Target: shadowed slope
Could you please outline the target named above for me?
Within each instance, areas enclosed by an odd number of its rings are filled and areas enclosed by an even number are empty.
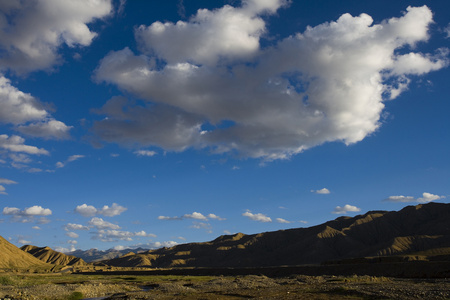
[[[429,203],[423,205],[409,206],[397,212],[375,211],[353,217],[341,217],[314,227],[283,230],[252,235],[239,234],[222,236],[210,242],[185,244],[149,251],[145,254],[139,254],[139,258],[134,255],[128,255],[117,260],[104,261],[104,263],[115,266],[190,267],[253,267],[310,264],[318,264],[326,261],[347,259],[358,257],[404,255],[435,249],[443,249],[450,248],[450,204]]]

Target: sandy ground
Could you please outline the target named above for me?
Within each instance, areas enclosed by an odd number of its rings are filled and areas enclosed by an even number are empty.
[[[109,279],[105,276],[91,277],[87,280],[80,279],[73,282],[55,281],[51,283],[41,283],[32,285],[22,286],[16,281],[14,285],[0,285],[0,299],[28,300],[85,299],[102,297],[98,299],[450,299],[450,280],[444,279],[424,280],[404,279],[364,276],[313,276],[293,275],[281,278],[271,278],[264,276],[248,275],[244,276],[189,277],[160,276],[153,278],[148,276],[144,278],[127,276]]]

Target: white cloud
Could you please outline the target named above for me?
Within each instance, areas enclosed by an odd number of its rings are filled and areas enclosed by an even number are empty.
[[[62,168],[66,166],[67,164],[67,163],[75,161],[85,157],[84,155],[73,155],[69,157],[68,157],[66,161],[64,163],[62,162],[57,162],[56,165],[57,168]]]
[[[39,230],[40,230],[42,229],[38,226],[33,226],[32,229]]]
[[[0,178],[0,184],[8,184],[6,185],[13,184],[17,184],[17,182],[15,182],[15,181],[4,178]]]
[[[97,209],[93,206],[87,205],[88,204],[83,204],[81,205],[80,205],[75,208],[75,212],[80,214],[85,217],[89,217],[93,216],[97,213]]]
[[[169,217],[167,216],[158,216],[158,219],[161,220],[174,220],[193,219],[198,220],[207,221],[210,219],[222,221],[226,219],[211,213],[207,215],[206,216],[201,213],[198,212],[194,212],[190,214],[185,214],[182,216]]]
[[[385,199],[384,200],[384,201],[391,202],[400,202],[404,203],[411,202],[426,203],[437,200],[443,199],[446,197],[432,194],[430,193],[424,192],[421,197],[417,198],[417,199],[411,196],[405,196],[401,195],[397,196],[391,196]]]
[[[221,221],[226,220],[226,218],[223,218],[218,216],[214,214],[209,214],[208,213],[207,218],[212,219],[218,220]]]
[[[76,245],[78,242],[79,241],[73,240],[68,240],[67,243],[69,244]]]
[[[6,150],[10,152],[15,152],[26,153],[32,155],[49,155],[49,152],[47,150],[38,148],[34,146],[24,145],[25,140],[21,137],[16,135],[9,136],[5,134],[1,134],[0,137],[0,149],[2,149]]]
[[[29,216],[47,216],[52,214],[52,212],[50,209],[41,207],[42,206],[31,206],[33,207],[25,208],[22,215]]]
[[[109,217],[111,217],[119,215],[127,210],[128,209],[116,203],[113,203],[111,206],[105,205],[100,209],[98,209],[93,206],[85,204],[80,205],[75,208],[75,212],[81,214],[82,216],[89,217],[95,216],[97,214],[103,215]]]
[[[282,218],[276,218],[276,220],[278,223],[282,223],[287,224],[293,223],[293,222],[286,220]]]
[[[28,245],[32,243],[33,242],[24,239],[20,239],[19,238],[18,243],[25,245]]]
[[[100,230],[108,229],[115,230],[120,229],[120,226],[117,225],[103,220],[102,218],[94,217],[88,223],[89,226],[91,226],[95,227]]]
[[[70,136],[69,132],[72,127],[65,124],[52,118],[46,109],[49,105],[39,101],[31,95],[23,92],[11,85],[10,80],[0,74],[0,123],[15,125],[14,129],[28,135],[35,137],[40,137],[46,139],[66,139]]]
[[[68,253],[72,252],[76,250],[75,246],[72,243],[69,248],[59,247],[55,247],[54,250],[58,252],[64,253]],[[67,242],[70,244],[70,241]]]
[[[154,151],[144,150],[137,150],[139,151],[135,151],[134,153],[139,156],[146,156],[151,157],[157,154],[158,153]]]
[[[354,16],[345,13],[336,21],[324,23],[288,37],[269,47],[261,47],[260,40],[267,27],[260,14],[270,15],[283,5],[282,1],[268,0],[264,1],[244,1],[241,7],[225,6],[216,10],[200,10],[188,22],[166,23],[156,22],[148,26],[137,27],[136,35],[142,54],[136,55],[128,48],[111,53],[102,60],[96,71],[97,80],[113,84],[145,101],[134,103],[122,97],[114,97],[96,112],[108,116],[94,124],[93,130],[101,140],[132,146],[157,146],[167,150],[182,151],[188,148],[210,148],[214,153],[237,152],[244,156],[270,160],[288,158],[307,149],[327,142],[340,141],[349,144],[359,142],[379,128],[385,101],[394,98],[407,88],[412,75],[422,75],[448,65],[448,51],[442,48],[434,54],[424,54],[412,51],[417,43],[428,39],[428,28],[432,22],[432,13],[428,7],[408,7],[403,16],[386,20],[376,25],[368,14]],[[155,64],[158,59],[164,64]]]
[[[332,213],[335,214],[347,214],[349,212],[357,212],[361,211],[361,209],[355,206],[350,205],[346,204],[344,207],[338,206],[336,207]]]
[[[56,140],[68,139],[70,136],[69,132],[74,126],[68,126],[62,122],[54,119],[47,119],[42,121],[35,123],[27,125],[18,126],[17,130],[24,134],[29,135],[35,137],[40,137],[46,139],[58,139]]]
[[[134,236],[135,237],[155,237],[157,236],[153,234],[149,234],[144,231],[137,232],[133,233],[134,232],[116,230],[110,229],[112,230],[106,230],[102,229],[98,231],[94,237],[96,239],[98,239],[104,242],[111,242],[120,240],[127,241],[132,241]]]
[[[169,248],[177,245],[179,244],[175,241],[166,241],[162,242],[159,242],[149,243],[150,248],[160,248],[165,247]]]
[[[2,214],[12,216],[11,222],[26,223],[35,222],[39,224],[46,224],[51,221],[45,217],[53,214],[50,209],[35,205],[36,206],[29,207],[22,210],[18,208],[14,207],[4,207]]]
[[[111,217],[119,215],[127,210],[128,209],[115,203],[113,203],[111,207],[107,206],[108,205],[103,206],[103,208],[97,211],[99,212],[96,213],[106,216]]]
[[[0,194],[6,195],[8,194],[4,191],[6,190],[4,186],[0,185]]]
[[[2,54],[0,65],[13,70],[19,74],[41,69],[47,69],[62,60],[57,53],[58,48],[64,44],[72,48],[76,46],[89,46],[96,34],[90,30],[86,25],[96,19],[108,16],[112,10],[111,0],[100,0],[96,1],[82,0],[78,1],[62,0],[37,1],[31,0],[25,0],[14,3],[14,5],[0,5],[0,19],[9,21],[0,23],[0,50]]]
[[[67,232],[66,235],[71,238],[78,238],[79,236],[77,233],[73,232]]]
[[[80,224],[68,223],[68,224],[64,226],[64,228],[66,231],[83,230],[89,230],[89,228],[90,227],[86,226]]]
[[[47,216],[52,214],[52,212],[50,209],[35,205],[35,206],[30,207],[23,209],[25,210],[20,210],[19,208],[11,207],[4,207],[3,212],[4,215],[17,215],[26,217],[33,216]]]
[[[207,219],[203,214],[196,212],[191,213],[193,214],[185,214],[183,217],[183,218],[188,219],[204,220],[208,220]]]
[[[311,192],[319,194],[330,194],[330,192],[327,188],[323,188],[319,190],[311,190]]]
[[[44,109],[44,105],[32,96],[30,94],[24,93],[12,86],[10,80],[0,75],[0,123],[11,123],[16,125],[30,121],[42,120],[48,116],[48,112]]]
[[[254,214],[252,213],[249,210],[244,213],[241,215],[247,217],[252,220],[262,222],[272,222],[272,219],[261,213]]]

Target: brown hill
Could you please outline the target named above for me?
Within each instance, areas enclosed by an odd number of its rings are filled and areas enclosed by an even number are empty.
[[[25,252],[24,252],[14,245],[10,243],[2,237],[0,235],[0,268],[5,269],[31,268],[41,268],[43,267],[48,268],[52,267],[31,255]]]
[[[44,262],[56,265],[69,266],[83,266],[88,264],[80,258],[74,256],[68,255],[55,251],[48,247],[38,247],[30,245],[23,245],[20,249],[32,255],[38,259]]]
[[[211,242],[185,244],[155,250],[151,250],[144,254],[124,256],[118,259],[103,261],[109,265],[134,267],[138,266],[161,267],[250,267],[315,264],[331,261],[363,257],[372,257],[402,255],[410,255],[416,253],[432,253],[435,248],[440,253],[447,253],[450,248],[450,204],[431,203],[423,205],[409,206],[397,212],[375,211],[353,217],[341,217],[314,227],[293,229],[249,235],[240,234],[221,236]]]

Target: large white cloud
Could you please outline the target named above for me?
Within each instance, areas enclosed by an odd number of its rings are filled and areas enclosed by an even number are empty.
[[[188,22],[166,23],[156,22],[148,26],[140,26],[136,31],[136,37],[141,47],[142,54],[136,55],[128,48],[110,53],[101,62],[96,71],[97,80],[113,84],[143,100],[143,103],[129,101],[120,97],[111,99],[98,112],[108,117],[94,124],[93,130],[102,140],[134,146],[156,146],[171,150],[181,151],[189,147],[210,148],[216,152],[237,152],[244,156],[262,158],[268,160],[284,158],[325,142],[342,141],[347,144],[356,143],[377,130],[381,126],[380,117],[386,100],[395,98],[408,87],[411,75],[422,75],[448,65],[448,50],[441,49],[432,54],[413,52],[417,43],[427,41],[429,24],[433,22],[429,7],[408,7],[403,16],[386,20],[376,25],[367,13],[356,17],[346,13],[337,20],[312,27],[278,42],[274,46],[262,48],[259,41],[266,29],[261,14],[272,14],[283,5],[283,1],[267,0],[263,1],[244,1],[242,7],[225,6],[216,10],[200,10]]]
[[[14,87],[4,75],[8,71],[22,75],[36,70],[49,69],[63,61],[58,52],[59,48],[64,44],[69,47],[90,45],[96,34],[89,29],[87,24],[97,19],[104,18],[112,13],[112,0],[32,0],[12,1],[8,0],[0,2],[0,124],[13,124],[15,130],[27,135],[49,139],[66,139],[70,136],[69,132],[72,127],[51,117],[48,106],[29,94],[21,91]]]
[[[23,0],[21,1],[3,1],[0,5],[0,69],[8,68],[18,73],[24,73],[36,70],[50,68],[61,61],[57,51],[63,43],[70,47],[90,45],[96,34],[89,29],[87,24],[96,19],[108,16],[112,11],[111,0]]]

